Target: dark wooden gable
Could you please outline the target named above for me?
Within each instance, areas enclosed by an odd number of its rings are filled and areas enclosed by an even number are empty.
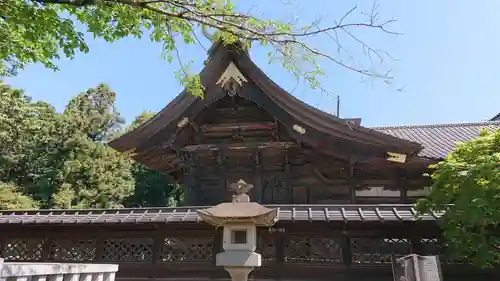
[[[111,142],[110,146],[124,153],[128,153],[136,160],[153,169],[171,174],[184,185],[187,204],[209,205],[229,200],[231,196],[227,189],[228,184],[241,178],[254,184],[253,199],[265,203],[295,203],[350,202],[352,198],[352,188],[347,181],[353,177],[353,163],[377,159],[386,162],[385,158],[388,151],[412,156],[422,149],[420,145],[359,126],[316,109],[300,101],[275,84],[252,62],[247,54],[236,47],[226,47],[217,42],[211,50],[211,55],[201,73],[201,79],[205,89],[205,96],[203,100],[186,93],[182,93],[150,120],[136,129]]]
[[[232,62],[243,75],[245,80],[240,87],[231,79],[227,84],[229,88],[233,87],[236,95],[255,102],[283,124],[288,132],[298,141],[306,142],[323,150],[334,152],[347,151],[361,155],[382,156],[387,152],[395,152],[413,155],[421,149],[420,144],[400,139],[360,126],[354,126],[346,121],[307,105],[286,92],[272,81],[252,62],[247,54],[235,47],[224,47],[219,42],[212,47],[211,55],[201,73],[201,79],[205,89],[205,98],[201,99],[184,92],[179,95],[153,118],[138,128],[112,141],[110,146],[122,152],[133,153],[139,161],[152,168],[156,168],[151,158],[156,158],[168,149],[177,150],[169,145],[180,130],[179,126],[184,119],[188,123],[206,107],[216,101],[230,94],[231,89],[221,87],[221,83],[217,84],[221,76]],[[293,129],[297,126],[306,130],[303,134]]]

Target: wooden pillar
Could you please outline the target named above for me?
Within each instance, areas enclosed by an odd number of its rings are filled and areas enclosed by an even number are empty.
[[[349,268],[352,263],[352,257],[351,244],[350,237],[346,234],[348,233],[343,233],[341,237],[340,238],[340,245],[342,248],[342,260],[345,266]]]
[[[223,233],[223,229],[222,228],[218,228],[214,231],[213,235],[212,248],[213,246],[212,253],[212,262],[213,266],[216,266],[216,255],[222,251],[222,242],[223,236],[222,238]]]
[[[356,204],[356,195],[355,190],[357,182],[356,181],[354,173],[355,173],[355,159],[351,157],[348,162],[347,165],[347,179],[350,195],[350,200],[352,204]]]
[[[254,154],[254,161],[255,165],[254,172],[254,191],[253,189],[254,198],[252,198],[252,201],[256,202],[261,204],[263,201],[263,194],[262,173],[261,152],[262,151],[257,150]]]
[[[400,180],[397,181],[398,189],[400,190],[401,196],[401,201],[406,203],[408,201],[407,190],[408,190],[406,186],[407,185],[403,186],[402,185]]]
[[[287,242],[284,240],[288,238],[284,232],[278,231],[274,233],[274,239],[276,254],[275,260],[275,264],[274,265],[276,269],[274,272],[275,272],[275,276],[274,276],[276,280],[280,280],[282,277],[281,275],[282,271],[282,267],[284,263],[285,257],[285,243]]]
[[[227,155],[229,154],[227,150],[223,149],[220,149],[217,155],[218,159],[217,161],[218,165],[218,174],[221,180],[221,184],[220,189],[221,187],[222,192],[226,192],[229,188],[228,184],[232,184],[227,181],[229,181],[229,177],[228,164],[229,166]],[[223,196],[219,196],[221,200],[223,200],[225,195]]]
[[[185,195],[184,197],[185,205],[197,205],[197,189],[198,179],[197,181],[198,173],[198,161],[197,157],[198,157],[196,153],[192,153],[186,156],[186,162],[188,166],[188,170],[186,174],[186,179],[184,182],[184,189]]]
[[[285,253],[284,248],[285,250],[285,242],[286,236],[285,238],[285,233],[281,231],[278,231],[274,233],[274,239],[276,250],[276,263],[282,264],[283,262],[284,264]]]
[[[284,181],[285,189],[287,194],[286,198],[287,202],[292,202],[293,200],[293,192],[291,184],[291,166],[288,153],[285,156],[285,174]]]
[[[41,257],[41,261],[46,262],[50,261],[50,258],[52,247],[55,242],[54,236],[49,234],[43,238],[42,252]]]
[[[158,231],[154,232],[153,239],[152,260],[151,260],[153,271],[149,277],[153,280],[157,278],[156,274],[159,270],[161,264],[159,263],[165,241],[165,237],[162,231],[160,230],[156,230]]]
[[[407,192],[408,184],[409,184],[408,180],[404,174],[398,170],[397,170],[395,174],[394,175],[394,184],[397,186],[395,186],[400,192],[400,198],[401,202],[407,202]]]
[[[414,253],[422,255],[426,253],[424,253],[424,248],[421,241],[422,237],[418,229],[414,228],[413,229],[409,235],[409,240],[411,248],[411,252]]]
[[[101,261],[105,258],[103,258],[104,254],[104,240],[107,239],[103,236],[100,236],[96,238],[95,245],[95,260],[97,261]]]

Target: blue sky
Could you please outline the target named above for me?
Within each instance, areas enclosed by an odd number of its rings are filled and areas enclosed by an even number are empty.
[[[356,30],[363,40],[376,48],[386,51],[397,60],[387,62],[395,77],[395,86],[390,87],[381,82],[364,81],[356,74],[328,62],[321,63],[327,76],[322,85],[333,94],[339,94],[341,98],[340,116],[347,118],[363,117],[362,125],[369,126],[463,122],[473,122],[487,119],[500,112],[500,80],[498,70],[500,63],[500,19],[497,15],[500,5],[500,1],[470,1],[432,0],[410,1],[382,0],[378,11],[383,19],[397,19],[390,29],[404,34],[400,36],[387,35],[375,30]],[[181,88],[173,75],[178,66],[160,59],[161,46],[147,41],[127,38],[112,44],[88,36],[91,53],[78,55],[74,60],[63,60],[58,63],[60,71],[54,72],[37,65],[30,65],[16,77],[7,79],[12,86],[23,88],[35,99],[48,101],[61,111],[69,99],[80,92],[101,82],[107,83],[117,94],[117,107],[128,122],[145,110],[158,111],[180,92]],[[237,5],[243,12],[251,8],[254,14],[270,18],[284,19],[297,18],[299,23],[306,24],[320,17],[323,25],[339,18],[355,4],[360,6],[350,21],[359,21],[361,11],[368,12],[373,3],[369,0],[347,1],[319,0],[299,0],[277,1],[256,0],[251,2],[241,1]],[[253,48],[251,52],[252,57],[270,77],[287,90],[295,89],[292,93],[309,104],[334,114],[336,106],[334,97],[312,90],[303,83],[296,87],[296,81],[279,66],[267,63],[267,49]],[[199,70],[206,56],[203,47],[181,46],[181,59],[195,61],[195,70]],[[341,42],[359,60],[366,62],[359,45],[347,40]],[[329,53],[336,54],[336,47],[328,39],[318,39],[311,43],[320,46]]]

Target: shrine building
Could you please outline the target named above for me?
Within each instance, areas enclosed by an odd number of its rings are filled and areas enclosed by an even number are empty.
[[[184,189],[184,201],[181,207],[118,209],[3,211],[0,215],[0,256],[9,261],[45,261],[119,264],[118,280],[225,280],[229,278],[227,272],[215,266],[215,255],[222,250],[221,231],[202,221],[196,211],[232,200],[233,193],[227,187],[241,179],[254,186],[248,193],[251,201],[279,210],[275,226],[258,229],[257,252],[262,255],[263,265],[252,272],[250,278],[256,280],[392,280],[391,257],[415,253],[425,255],[440,255],[445,280],[498,280],[498,270],[477,270],[459,260],[449,260],[440,242],[439,214],[418,215],[412,203],[428,193],[429,179],[424,177],[429,165],[443,159],[459,142],[476,138],[482,128],[500,129],[500,121],[407,126],[364,127],[361,119],[343,119],[317,109],[297,99],[272,81],[250,58],[247,52],[236,46],[225,46],[220,42],[213,44],[201,74],[204,91],[204,99],[182,92],[155,116],[137,128],[112,141],[109,145],[149,168],[171,176]]]

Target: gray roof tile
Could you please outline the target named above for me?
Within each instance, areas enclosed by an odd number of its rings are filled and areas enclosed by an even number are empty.
[[[125,209],[98,209],[76,210],[50,210],[28,211],[0,211],[0,225],[7,224],[62,224],[66,225],[73,224],[92,224],[115,223],[123,224],[150,223],[169,223],[198,222],[202,221],[195,210],[208,207],[180,207],[178,208],[147,208]],[[379,221],[388,222],[426,220],[436,220],[440,214],[417,216],[414,206],[409,204],[396,204],[394,205],[270,205],[266,207],[279,209],[278,217],[280,221],[321,221],[370,222]]]
[[[487,122],[467,123],[444,124],[426,125],[402,126],[372,127],[372,129],[400,138],[420,143],[424,146],[423,150],[418,154],[423,157],[434,158],[440,159],[445,157],[458,143],[470,140],[478,137],[481,129],[500,130],[500,121],[485,121]]]

